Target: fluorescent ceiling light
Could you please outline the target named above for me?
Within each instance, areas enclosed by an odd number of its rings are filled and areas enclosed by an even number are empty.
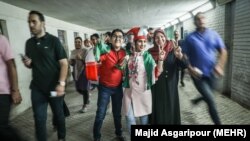
[[[162,27],[159,28],[162,30],[164,30],[166,28],[164,24]]]
[[[186,14],[180,17],[179,19],[180,21],[184,21],[192,17],[193,16],[189,13],[186,13]]]
[[[173,25],[174,25],[178,23],[179,23],[178,19],[176,19],[170,23]]]
[[[167,28],[171,26],[170,22],[169,24],[168,22],[165,26],[165,28]]]
[[[205,12],[214,8],[211,2],[209,2],[205,4],[192,11],[192,14],[195,15],[199,12]]]

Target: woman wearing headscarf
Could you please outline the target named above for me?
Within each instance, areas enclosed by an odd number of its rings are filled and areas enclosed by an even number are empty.
[[[86,48],[82,48],[82,38],[80,37],[76,37],[75,40],[75,49],[71,51],[70,61],[70,65],[73,67],[73,77],[75,81],[75,85],[76,89],[79,94],[83,95],[83,105],[81,109],[80,108],[79,113],[84,113],[88,110],[87,109],[89,102],[89,91],[88,93],[89,86],[89,82],[86,77],[85,70],[85,57],[87,53],[87,49]]]
[[[154,47],[150,49],[149,50],[150,54],[152,55],[156,63],[156,64],[161,63],[163,63],[163,70],[161,74],[159,75],[158,80],[152,87],[151,89],[152,93],[152,107],[151,124],[174,124],[176,125],[181,124],[180,110],[178,90],[179,68],[185,68],[187,63],[186,62],[181,51],[181,47],[176,47],[173,41],[168,40],[163,30],[159,29],[154,32],[154,39],[153,37]],[[161,53],[161,50],[163,50],[166,56],[162,59],[159,58],[159,54]]]
[[[131,125],[135,125],[138,124],[136,121],[138,117],[140,120],[140,125],[144,125],[148,124],[148,116],[152,111],[152,101],[151,86],[155,84],[155,80],[157,80],[157,77],[160,73],[162,69],[162,64],[156,65],[154,60],[152,56],[148,52],[146,49],[147,41],[147,32],[143,32],[144,28],[140,27],[135,27],[129,31],[133,32],[134,37],[133,41],[135,46],[134,51],[130,53],[125,73],[125,78],[123,84],[125,88],[124,92],[122,109],[123,113],[126,117],[127,123],[127,127],[130,134],[131,134]],[[163,59],[165,53],[159,55],[160,59]]]

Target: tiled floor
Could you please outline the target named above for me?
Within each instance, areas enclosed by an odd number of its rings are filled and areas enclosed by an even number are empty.
[[[86,113],[80,113],[76,112],[81,108],[82,100],[82,96],[76,93],[72,84],[67,88],[67,94],[65,100],[69,107],[71,112],[71,116],[66,119],[67,137],[67,141],[92,141],[92,129],[95,116],[96,109],[97,91],[92,91],[90,107]],[[190,100],[196,97],[198,93],[194,87],[189,77],[185,78],[186,87],[179,87],[180,99],[182,122],[182,124],[188,124],[186,125],[195,124],[212,124],[210,117],[207,112],[207,108],[205,103],[200,103],[199,106],[195,106],[191,105]],[[215,94],[215,97],[220,117],[223,124],[250,124],[250,111],[244,108],[238,104],[224,96],[220,94]],[[27,141],[35,141],[34,134],[34,126],[33,115],[31,109],[29,109],[11,121],[11,124],[18,129],[23,137],[27,139]],[[110,141],[115,137],[114,130],[112,114],[109,109],[104,122],[102,130],[102,137],[103,141]],[[51,112],[48,108],[48,115],[47,128],[49,141],[57,141],[57,134],[53,131],[51,123]],[[124,127],[126,137],[129,141],[129,135]],[[123,124],[125,128],[125,121],[123,117]]]

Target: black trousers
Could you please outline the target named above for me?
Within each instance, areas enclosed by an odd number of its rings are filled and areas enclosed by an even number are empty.
[[[17,131],[9,125],[9,119],[11,107],[11,96],[7,94],[0,94],[0,140],[3,141],[23,141],[17,133]]]
[[[70,116],[70,112],[67,105],[65,101],[63,101],[63,106],[64,116],[66,117]],[[52,117],[52,124],[53,126],[57,126],[56,123],[56,119],[54,115]]]

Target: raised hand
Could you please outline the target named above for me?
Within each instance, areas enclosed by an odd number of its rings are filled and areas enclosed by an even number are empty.
[[[165,58],[166,53],[160,45],[158,46],[159,48],[159,54],[158,58],[157,67],[158,71],[157,72],[156,77],[160,76],[160,75],[163,71],[163,62]]]
[[[183,58],[182,49],[181,50],[180,46],[174,46],[174,53],[176,57],[177,58],[181,60]]]
[[[158,48],[159,46],[159,58],[157,58],[161,61],[163,61],[165,57],[166,52],[165,52],[161,46],[159,44]]]

